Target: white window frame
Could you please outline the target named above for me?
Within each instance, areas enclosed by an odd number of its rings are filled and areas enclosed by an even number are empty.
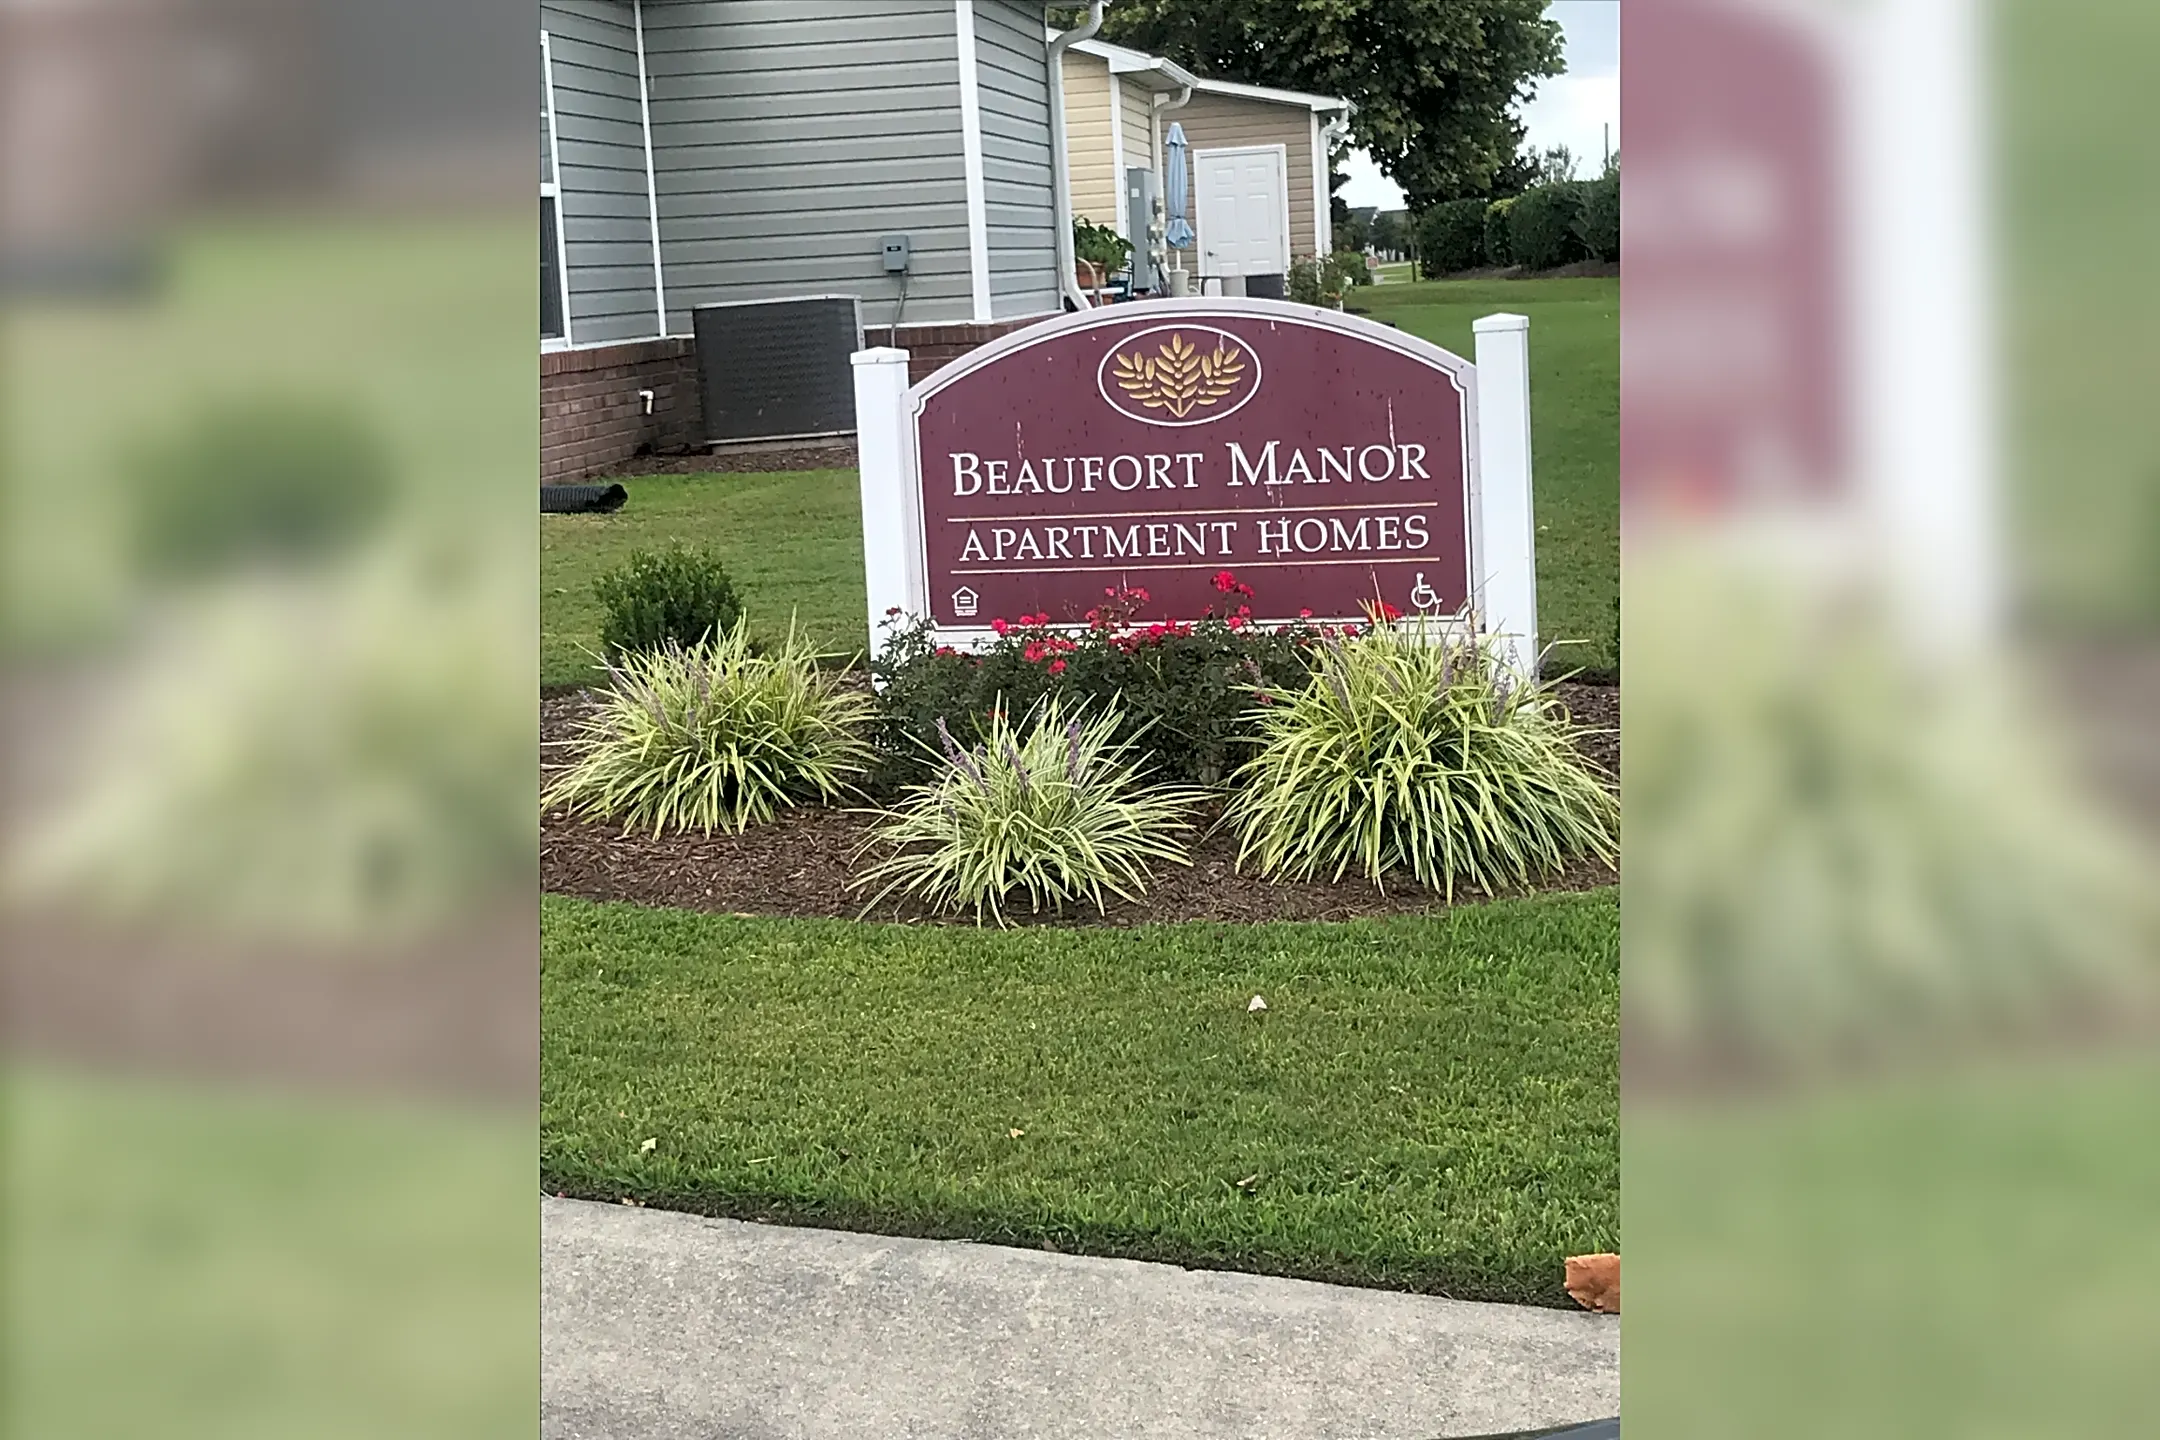
[[[657,192],[645,41],[642,20],[642,0],[633,0],[633,17],[638,71],[640,118],[654,282],[654,299],[658,337],[664,339],[669,337],[662,251],[657,205]]]
[[[1324,137],[1319,111],[1313,109],[1310,114],[1310,143],[1314,196],[1314,231],[1316,259],[1323,260],[1332,252],[1332,222],[1329,147]]]
[[[1204,149],[1189,149],[1188,158],[1192,191],[1192,222],[1195,231],[1194,245],[1203,266],[1202,275],[1208,275],[1205,269],[1207,254],[1203,222],[1204,213],[1198,180],[1201,157],[1229,154],[1271,153],[1276,161],[1281,201],[1280,232],[1282,272],[1286,281],[1293,258],[1293,240],[1290,221],[1289,190],[1286,143],[1276,143],[1208,147]]]
[[[556,110],[550,35],[544,28],[540,32],[544,110],[548,128],[549,168],[554,180],[541,182],[540,197],[543,205],[552,200],[555,205],[556,224],[555,229],[557,272],[563,333],[558,337],[541,337],[542,351],[569,349],[574,346],[567,259],[566,222],[562,200],[559,124]]]

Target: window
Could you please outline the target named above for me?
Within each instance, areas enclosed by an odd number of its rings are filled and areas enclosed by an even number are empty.
[[[548,31],[540,32],[542,67],[540,217],[540,328],[543,348],[558,348],[572,343],[566,253],[562,224],[551,51]]]
[[[540,295],[541,334],[544,341],[565,341],[562,277],[559,264],[558,201],[550,186],[543,190],[540,211],[541,226],[540,241],[541,282]]]

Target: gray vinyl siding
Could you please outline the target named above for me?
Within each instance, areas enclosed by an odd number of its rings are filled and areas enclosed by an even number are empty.
[[[648,337],[658,332],[635,32],[629,0],[542,0],[541,26],[549,35],[560,162],[559,201],[567,265],[571,337],[577,344]]]
[[[1061,306],[1056,260],[1055,183],[1049,112],[1050,94],[1042,5],[988,0],[976,5],[977,72],[989,237],[992,317],[999,319],[1058,310]]]
[[[672,328],[689,329],[689,307],[705,303],[812,294],[857,294],[866,324],[891,323],[900,287],[881,267],[880,237],[908,234],[912,254],[904,321],[965,320],[972,314],[954,5],[948,0],[669,0],[645,5],[644,17],[662,247]]]

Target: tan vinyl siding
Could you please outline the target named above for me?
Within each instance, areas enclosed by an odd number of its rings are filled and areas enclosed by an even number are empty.
[[[1281,144],[1285,146],[1291,250],[1293,257],[1312,256],[1316,251],[1311,110],[1302,104],[1291,105],[1196,92],[1186,106],[1165,115],[1165,132],[1170,121],[1181,123],[1190,150],[1197,150]],[[1191,186],[1196,167],[1188,167],[1187,216],[1198,214]]]
[[[1110,72],[1107,60],[1068,49],[1063,58],[1066,126],[1072,215],[1097,223],[1114,225],[1118,200],[1118,180],[1115,175],[1110,112]]]
[[[1121,122],[1124,139],[1124,162],[1127,168],[1154,168],[1152,132],[1153,93],[1128,79],[1121,78]]]

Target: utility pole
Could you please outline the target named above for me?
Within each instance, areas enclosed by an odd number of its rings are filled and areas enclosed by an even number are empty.
[[[1603,129],[1604,140],[1603,169],[1602,173],[1609,173],[1611,166],[1610,122],[1605,122]]]

